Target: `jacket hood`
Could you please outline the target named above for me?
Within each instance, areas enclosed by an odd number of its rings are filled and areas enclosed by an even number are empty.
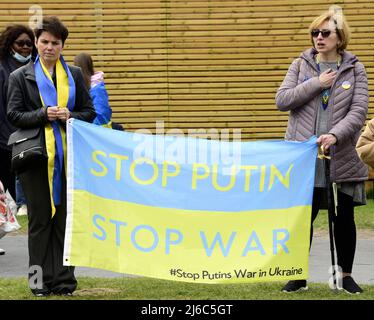
[[[104,73],[102,71],[98,71],[94,73],[95,74],[91,76],[91,87],[93,87],[101,82],[105,81],[104,80]]]

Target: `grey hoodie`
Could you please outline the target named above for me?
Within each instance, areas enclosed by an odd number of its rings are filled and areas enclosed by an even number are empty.
[[[342,55],[342,61],[335,80],[330,89],[330,98],[328,104],[329,119],[328,124],[330,133],[337,137],[337,144],[331,148],[331,163],[330,167],[331,181],[339,182],[358,181],[363,181],[367,179],[367,167],[358,157],[355,146],[365,121],[368,109],[368,81],[364,66],[358,61],[357,57],[345,50]],[[284,80],[276,94],[276,105],[280,111],[290,111],[289,119],[285,139],[288,140],[303,141],[315,134],[315,128],[317,111],[321,106],[321,96],[322,88],[319,81],[319,73],[314,58],[317,51],[313,48],[302,53],[299,58],[294,60],[289,69]]]

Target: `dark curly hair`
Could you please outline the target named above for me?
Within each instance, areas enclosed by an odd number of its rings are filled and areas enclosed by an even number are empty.
[[[5,30],[1,33],[0,38],[0,61],[2,61],[8,57],[11,53],[11,49],[12,45],[17,38],[22,34],[24,33],[28,35],[33,43],[32,56],[35,57],[37,52],[34,44],[35,40],[35,38],[34,34],[32,30],[26,26],[19,24],[14,24],[16,25],[11,25],[7,26]]]

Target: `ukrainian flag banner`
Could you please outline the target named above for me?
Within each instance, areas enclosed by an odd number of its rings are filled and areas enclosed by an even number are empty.
[[[68,213],[63,264],[98,268],[130,274],[164,279],[202,283],[236,283],[298,279],[308,278],[308,264],[311,208],[317,147],[315,136],[306,142],[269,141],[251,142],[231,142],[176,136],[144,134],[116,131],[70,118],[67,125],[68,155]]]

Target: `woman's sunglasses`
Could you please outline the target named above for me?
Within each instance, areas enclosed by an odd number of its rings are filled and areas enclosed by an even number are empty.
[[[33,46],[32,42],[29,40],[19,40],[14,42],[20,47],[24,47],[25,45],[30,48]]]
[[[329,37],[332,32],[331,30],[327,29],[321,29],[323,30],[317,29],[313,29],[311,32],[311,34],[313,38],[317,38],[321,32],[322,37],[325,38]]]

